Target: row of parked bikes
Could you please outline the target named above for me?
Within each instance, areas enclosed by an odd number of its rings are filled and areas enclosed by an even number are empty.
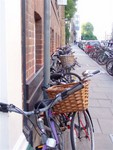
[[[67,150],[67,147],[64,146],[67,142],[67,138],[68,137],[64,138],[65,133],[68,129],[70,132],[70,137],[68,143],[70,143],[70,150],[94,150],[94,129],[92,119],[90,113],[88,109],[88,85],[89,83],[88,78],[100,72],[98,69],[92,72],[85,71],[82,73],[82,77],[72,72],[72,68],[73,70],[76,65],[80,66],[73,54],[72,50],[70,46],[66,47],[58,48],[51,56],[50,80],[48,87],[42,87],[43,91],[47,93],[47,98],[41,100],[36,103],[32,111],[24,111],[19,108],[13,104],[8,104],[0,102],[0,111],[4,113],[13,112],[23,115],[31,122],[35,130],[40,137],[40,143],[35,148],[35,150]],[[35,123],[31,119],[33,115]]]
[[[106,70],[109,74],[109,75],[113,76],[113,48],[105,46],[106,47],[102,46],[98,45],[100,46],[96,45],[95,45],[93,49],[90,49],[87,53],[89,56],[90,57],[94,60],[100,65],[105,65],[106,69]]]

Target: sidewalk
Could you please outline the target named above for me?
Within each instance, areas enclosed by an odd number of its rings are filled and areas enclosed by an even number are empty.
[[[94,61],[84,52],[76,46],[72,46],[73,50],[74,52],[75,50],[75,56],[76,56],[79,63],[80,63],[81,67],[76,67],[76,70],[73,72],[75,72],[80,75],[81,75],[82,72],[86,70],[95,70],[99,69],[102,73],[94,76],[95,77],[91,78],[90,84],[89,97],[89,110],[91,114],[93,120],[95,131],[95,150],[113,150],[113,77],[107,74],[106,70],[104,69]]]

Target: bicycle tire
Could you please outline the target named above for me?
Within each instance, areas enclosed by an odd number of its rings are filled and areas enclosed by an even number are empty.
[[[94,150],[94,134],[92,124],[90,119],[86,111],[83,111],[79,112],[73,113],[71,124],[70,135],[71,140],[72,150]]]
[[[106,66],[106,70],[109,74],[109,75],[113,76],[113,59],[111,59],[107,62]]]
[[[102,54],[98,55],[97,59],[97,63],[100,65],[105,65],[107,63],[108,59],[109,58],[105,55],[103,54],[105,53],[100,53]]]

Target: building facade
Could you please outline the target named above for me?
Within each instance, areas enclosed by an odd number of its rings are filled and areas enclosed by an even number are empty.
[[[75,43],[79,41],[81,39],[80,36],[81,38],[80,31],[80,20],[79,15],[75,14],[73,18],[71,19],[70,26],[70,35],[71,33],[70,38],[70,42],[72,43],[76,42]]]
[[[42,88],[44,74],[43,70],[44,64],[44,43],[45,45],[44,36],[45,31],[44,26],[45,21],[44,14],[44,6],[45,0],[23,0],[17,1],[19,0],[13,0],[9,2],[9,0],[0,1],[0,17],[2,21],[0,23],[0,73],[1,71],[0,78],[0,101],[7,103],[12,103],[22,109],[27,110],[32,110],[33,106],[39,99],[43,97]],[[28,148],[29,142],[34,146],[34,133],[28,123],[23,116],[11,113],[12,114],[4,114],[0,112],[0,149],[7,150],[18,150],[22,149],[23,150]],[[65,44],[64,33],[64,25],[62,24],[64,12],[64,6],[59,6],[56,0],[50,0],[50,38],[47,40],[50,40],[50,54],[52,54],[56,49],[58,47]],[[50,60],[50,55],[46,57]],[[28,139],[26,141],[25,135]]]

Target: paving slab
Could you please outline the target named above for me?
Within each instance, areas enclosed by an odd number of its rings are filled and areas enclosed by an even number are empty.
[[[91,119],[93,120],[94,130],[95,134],[98,133],[102,133],[102,131],[100,125],[98,121],[98,119]]]
[[[64,146],[64,150],[72,150],[70,140],[70,130],[68,128],[64,133],[64,143],[65,141]]]
[[[101,129],[103,134],[113,134],[113,120],[109,119],[98,119]]]
[[[108,119],[113,120],[113,114],[112,114],[110,109],[109,108],[95,107],[89,107],[89,110],[91,114],[92,118],[97,118],[102,119],[100,118],[104,119]]]
[[[95,134],[95,140],[96,138],[95,143],[95,150],[113,150],[113,142],[111,140],[109,135],[99,134]]]

